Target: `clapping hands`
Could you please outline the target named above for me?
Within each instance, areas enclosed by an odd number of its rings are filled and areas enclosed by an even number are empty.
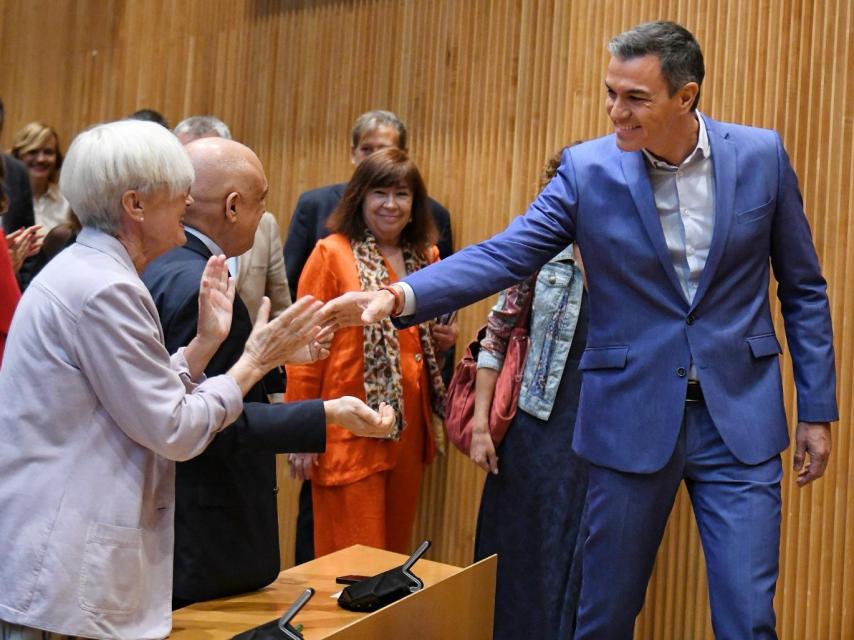
[[[34,225],[29,227],[19,229],[7,235],[6,240],[13,269],[16,274],[19,271],[25,259],[39,253],[45,236],[41,233],[42,225]]]
[[[197,336],[204,342],[218,347],[227,336],[231,328],[233,304],[235,293],[235,285],[234,278],[229,276],[225,256],[211,256],[208,261],[201,279],[198,303],[199,307]]]

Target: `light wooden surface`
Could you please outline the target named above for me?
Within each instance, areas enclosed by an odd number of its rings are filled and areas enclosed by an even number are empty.
[[[268,204],[285,230],[300,191],[349,178],[349,128],[357,114],[371,108],[392,108],[410,125],[410,151],[424,173],[431,194],[450,209],[457,248],[473,243],[504,227],[534,196],[540,166],[556,149],[572,141],[608,134],[603,85],[607,39],[636,22],[672,18],[695,32],[705,52],[707,73],[700,106],[711,117],[779,130],[799,177],[807,212],[829,286],[838,358],[841,421],[834,429],[834,452],[825,478],[810,488],[797,490],[790,472],[785,476],[780,580],[776,602],[781,639],[854,639],[854,450],[851,427],[854,362],[854,263],[849,256],[854,233],[854,80],[854,0],[75,0],[0,0],[0,93],[6,102],[7,120],[1,141],[7,148],[15,129],[34,119],[56,125],[66,145],[73,134],[93,122],[123,116],[142,106],[158,107],[174,123],[188,115],[211,112],[229,122],[236,137],[255,148],[264,162],[271,187]],[[703,559],[685,493],[681,492],[658,559],[636,635],[646,640],[711,639]],[[462,566],[470,561],[483,474],[456,451],[428,469],[414,536],[434,539],[430,557]],[[296,483],[283,482],[281,494],[283,566],[292,565]],[[460,313],[462,345],[485,319],[488,301]],[[781,358],[787,407],[794,428],[795,401],[789,352]],[[777,336],[784,334],[775,300]]]
[[[466,569],[421,559],[412,570],[425,584],[424,590],[370,614],[350,612],[339,607],[332,595],[344,588],[335,582],[335,576],[351,574],[372,575],[402,564],[407,556],[357,545],[282,572],[276,582],[262,590],[240,596],[199,603],[174,612],[172,638],[179,640],[223,640],[279,617],[309,585],[317,591],[291,623],[302,624],[305,640],[335,639],[340,640],[358,640],[383,637],[421,639],[452,637],[461,639],[484,640],[491,638],[496,563],[496,555]]]

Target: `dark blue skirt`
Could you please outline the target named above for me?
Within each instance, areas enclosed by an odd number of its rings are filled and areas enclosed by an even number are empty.
[[[495,553],[499,555],[496,592],[494,638],[498,640],[525,638],[553,639],[573,637],[581,576],[581,550],[587,533],[583,515],[587,486],[587,464],[572,451],[571,444],[581,386],[581,373],[577,367],[586,342],[587,326],[587,307],[585,294],[571,349],[550,418],[545,422],[519,410],[498,451],[498,476],[489,474],[485,482],[478,519],[475,552],[476,561]]]

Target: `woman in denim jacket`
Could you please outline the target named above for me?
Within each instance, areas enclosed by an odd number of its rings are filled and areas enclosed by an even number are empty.
[[[469,456],[489,474],[486,479],[479,513],[475,550],[475,560],[499,553],[494,630],[494,639],[526,637],[549,638],[573,637],[581,574],[581,549],[585,534],[582,518],[587,486],[587,464],[570,449],[581,382],[578,363],[585,346],[587,315],[583,277],[570,245],[542,268],[537,275],[502,292],[489,316],[486,334],[480,345],[472,442]],[[499,370],[502,366],[510,333],[530,295],[534,295],[530,318],[530,346],[525,365],[516,416],[497,452],[488,431],[488,417]],[[544,182],[551,178],[560,161],[559,153],[545,167]],[[498,465],[499,453],[502,460],[500,475]]]

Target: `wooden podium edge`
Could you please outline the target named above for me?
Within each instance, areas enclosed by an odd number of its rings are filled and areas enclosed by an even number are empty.
[[[410,640],[434,640],[438,638],[450,638],[462,640],[491,640],[493,632],[497,555],[492,555],[446,578],[379,610],[352,622],[328,636],[329,640],[374,640],[378,638],[406,638]],[[412,571],[418,576],[417,563]]]

